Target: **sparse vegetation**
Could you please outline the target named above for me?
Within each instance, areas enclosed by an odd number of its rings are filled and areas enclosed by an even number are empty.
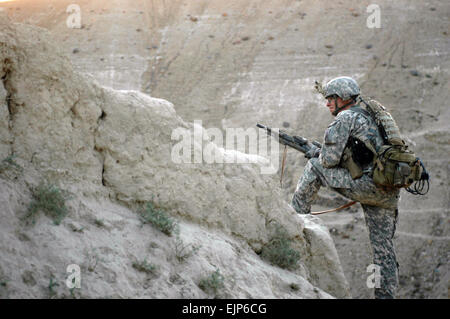
[[[281,226],[277,224],[275,234],[271,239],[268,244],[263,247],[261,254],[262,258],[268,260],[272,264],[276,265],[282,268],[289,269],[295,268],[300,258],[300,254],[295,250],[291,248],[291,241],[288,236],[287,231]]]
[[[56,225],[59,225],[62,220],[68,213],[68,209],[66,205],[66,200],[70,199],[71,197],[68,192],[61,189],[54,185],[45,183],[41,183],[41,184],[32,190],[33,201],[29,204],[27,213],[23,219],[30,220],[34,225],[36,214],[40,211],[42,211],[50,216],[53,220]]]
[[[300,286],[296,283],[291,283],[289,286],[292,290],[297,291],[301,290],[300,289]]]
[[[139,261],[133,262],[132,266],[137,270],[148,274],[155,275],[156,275],[158,268],[157,266],[153,264],[150,264],[145,260],[141,261]]]
[[[87,269],[89,272],[93,272],[96,268],[99,262],[104,262],[105,260],[101,258],[99,253],[98,253],[96,248],[95,248],[91,251],[93,252],[86,252],[87,265]]]
[[[9,281],[7,277],[4,275],[3,270],[0,265],[0,298],[6,297],[5,296],[7,290],[8,282]]]
[[[23,169],[20,165],[16,163],[14,159],[17,156],[13,155],[9,155],[0,162],[0,173],[2,173],[8,170],[12,170],[16,172],[16,173],[20,173],[24,170]]]
[[[224,288],[224,278],[219,269],[216,269],[211,275],[205,278],[201,279],[198,285],[202,290],[208,293],[213,291],[216,295],[218,293],[220,289]]]
[[[0,277],[0,287],[7,287],[7,279],[3,277]]]
[[[183,240],[180,237],[178,233],[176,237],[175,247],[175,251],[176,257],[179,262],[183,262],[190,257],[196,254],[201,247],[201,245],[184,244]]]
[[[177,224],[174,219],[167,215],[167,213],[162,210],[158,209],[149,201],[146,205],[145,210],[140,213],[141,220],[144,224],[149,223],[161,231],[169,236],[171,236],[173,232],[177,230]]]
[[[103,220],[101,219],[95,219],[94,222],[95,225],[100,228],[105,227],[105,224]]]
[[[54,281],[55,279],[52,274],[52,276],[50,278],[48,287],[49,298],[51,298],[52,299],[57,297],[57,292],[53,288],[60,285],[58,283]]]
[[[78,298],[76,292],[78,291],[74,290],[77,288],[71,288],[70,290],[69,288],[71,298],[74,299],[79,299],[79,296]]]
[[[1,267],[0,269],[0,299],[4,299],[8,298],[8,281],[9,281],[1,272]]]

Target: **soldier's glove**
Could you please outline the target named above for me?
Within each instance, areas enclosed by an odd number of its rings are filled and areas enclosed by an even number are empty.
[[[309,159],[316,157],[318,157],[320,153],[321,148],[320,148],[314,144],[308,143],[309,148],[307,152],[305,153],[305,157]]]

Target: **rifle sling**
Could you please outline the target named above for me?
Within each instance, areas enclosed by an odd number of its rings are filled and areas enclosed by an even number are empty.
[[[310,214],[314,215],[317,215],[326,213],[333,212],[347,208],[357,203],[356,201],[351,201],[353,202],[350,202],[337,208],[317,212],[313,212]]]
[[[282,162],[282,167],[280,181],[280,187],[282,187],[282,182],[284,170],[286,157],[287,151],[287,145],[285,145],[284,148],[284,150]]]

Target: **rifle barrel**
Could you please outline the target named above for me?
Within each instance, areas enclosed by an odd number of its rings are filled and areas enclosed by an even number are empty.
[[[257,127],[261,128],[266,130],[268,134],[269,135],[273,136],[280,144],[289,146],[303,153],[307,152],[307,145],[306,147],[307,140],[302,138],[296,137],[295,138],[287,134],[283,131],[279,129],[278,133],[272,131],[272,129],[261,124],[257,123]]]

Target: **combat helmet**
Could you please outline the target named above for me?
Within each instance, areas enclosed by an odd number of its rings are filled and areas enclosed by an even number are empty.
[[[338,77],[331,80],[325,85],[324,92],[324,97],[327,98],[333,95],[339,96],[343,101],[350,99],[351,97],[360,95],[360,90],[359,86],[355,80],[349,77],[343,76],[342,77]]]

